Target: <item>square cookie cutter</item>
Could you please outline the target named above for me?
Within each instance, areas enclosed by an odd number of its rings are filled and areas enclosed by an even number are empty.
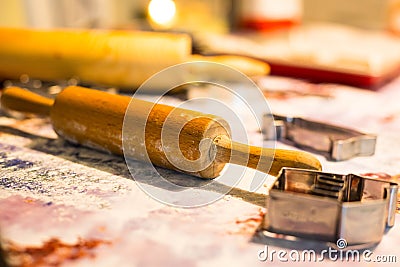
[[[368,247],[380,242],[385,231],[394,225],[395,218],[398,187],[397,183],[385,180],[367,178],[351,174],[346,175],[290,168],[283,168],[270,191],[266,202],[267,212],[261,227],[267,236],[272,233],[276,236],[297,237],[317,240],[336,244],[336,240],[343,239],[347,241],[348,246],[355,246],[359,248]]]
[[[279,140],[294,146],[311,150],[314,152],[325,155],[328,159],[336,161],[343,161],[358,156],[369,156],[374,155],[376,143],[376,135],[362,133],[351,129],[305,119],[297,117],[284,116],[267,114],[263,118],[263,128],[264,138],[268,140]]]

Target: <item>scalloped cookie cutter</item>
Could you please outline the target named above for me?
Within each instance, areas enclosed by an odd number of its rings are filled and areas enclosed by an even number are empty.
[[[387,180],[373,179],[351,174],[346,175],[290,168],[283,168],[269,193],[266,204],[267,210],[262,227],[266,232],[335,243],[338,239],[345,239],[350,246],[368,247],[379,242],[386,230],[394,225],[397,199],[398,184]]]
[[[351,129],[314,121],[303,119],[304,118],[266,114],[263,118],[263,131],[267,140],[277,140],[282,141],[291,145],[310,150],[317,153],[325,155],[328,159],[336,161],[341,161],[360,156],[370,156],[374,154],[377,139],[376,135],[362,133]]]

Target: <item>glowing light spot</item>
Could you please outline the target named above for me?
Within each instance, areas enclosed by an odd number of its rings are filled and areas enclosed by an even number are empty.
[[[171,0],[151,0],[148,6],[148,12],[152,21],[160,25],[165,26],[169,25],[172,21],[174,17],[176,12],[176,8],[175,3]]]

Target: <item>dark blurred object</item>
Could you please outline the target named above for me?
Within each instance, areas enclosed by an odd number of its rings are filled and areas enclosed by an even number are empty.
[[[8,267],[9,265],[7,264],[5,252],[1,243],[2,240],[0,235],[0,267]]]

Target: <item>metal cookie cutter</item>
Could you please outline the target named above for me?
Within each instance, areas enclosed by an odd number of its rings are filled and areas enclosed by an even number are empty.
[[[362,177],[353,174],[345,175],[289,168],[283,168],[269,193],[267,200],[267,210],[262,227],[266,232],[311,239],[333,243],[340,239],[346,239],[348,246],[356,246],[360,248],[372,246],[380,241],[386,229],[394,225],[397,198],[398,184],[389,181]]]
[[[281,140],[302,148],[307,148],[324,155],[333,160],[340,161],[349,159],[358,156],[370,156],[374,154],[376,142],[376,135],[366,134],[350,129],[295,117],[290,117],[268,114],[263,117],[263,130],[266,138],[270,140]]]

